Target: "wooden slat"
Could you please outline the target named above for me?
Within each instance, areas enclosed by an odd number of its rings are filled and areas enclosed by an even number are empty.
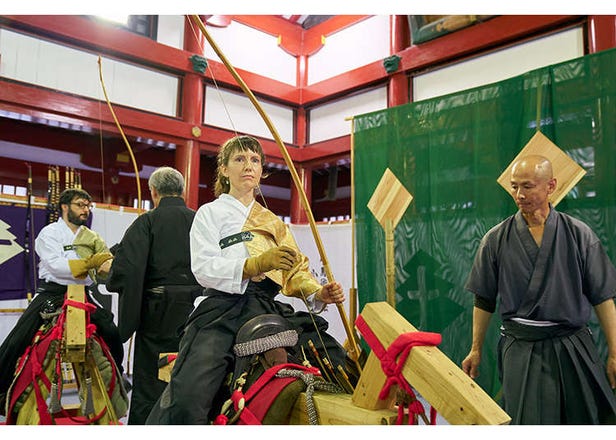
[[[72,306],[68,306],[66,314],[65,333],[65,362],[85,362],[86,333],[86,310]],[[85,285],[69,285],[67,291],[67,299],[83,303],[85,300]]]
[[[386,382],[386,377],[382,370],[381,363],[377,356],[371,351],[367,359],[351,399],[354,404],[359,407],[372,410],[379,409],[393,409],[395,397],[392,392],[388,399],[379,399],[379,394]]]
[[[482,424],[491,425],[509,424],[511,419],[487,393],[436,347],[413,347],[402,371],[404,377],[413,388],[449,423],[453,425],[463,424],[468,425]],[[361,316],[384,347],[388,347],[401,334],[417,331],[406,319],[384,301],[366,304]]]
[[[175,363],[175,359],[164,366],[158,368],[158,379],[165,382],[170,382],[171,372]],[[177,351],[173,353],[159,353],[159,360],[169,355],[177,355]]]
[[[557,181],[557,186],[550,198],[551,205],[556,206],[587,172],[562,150],[538,130],[529,141],[498,178],[497,182],[512,196],[510,189],[511,170],[515,162],[520,158],[527,155],[540,155],[545,157],[550,160],[552,164],[553,174]]]
[[[335,394],[317,391],[313,395],[313,401],[316,409],[319,425],[390,425],[394,424],[397,416],[397,411],[389,409],[373,410],[365,409],[354,405],[351,401],[351,395],[347,394]],[[306,407],[306,397],[305,393],[301,393],[293,408],[289,424],[294,425],[305,425],[309,424]]]

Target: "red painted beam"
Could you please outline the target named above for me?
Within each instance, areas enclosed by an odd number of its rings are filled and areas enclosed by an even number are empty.
[[[397,53],[404,49],[408,46],[410,39],[410,33],[408,21],[406,16],[398,15],[390,16],[390,53]],[[409,78],[405,72],[396,72],[390,76],[388,87],[388,107],[393,107],[407,103],[410,97],[409,92]]]
[[[286,145],[289,155],[296,166],[301,164],[315,168],[327,163],[333,165],[337,161],[341,159],[349,159],[350,155],[350,135],[344,136],[309,145],[303,148],[298,148],[291,145]],[[200,144],[202,154],[213,156],[217,154],[219,146],[229,138],[235,135],[231,132],[220,128],[209,126],[204,126],[202,130],[202,140]],[[285,164],[282,154],[277,144],[272,140],[260,138],[267,160],[279,164]]]
[[[346,95],[350,92],[373,85],[386,82],[389,76],[385,70],[383,65],[383,61],[379,60],[359,68],[357,68],[331,78],[309,85],[302,91],[302,104],[307,106],[316,104],[321,101],[328,101],[339,96]]]
[[[124,58],[141,60],[144,64],[182,71],[193,71],[188,58],[191,53],[162,45],[124,30],[110,27],[81,16],[4,16],[0,22],[7,26],[47,35],[83,46],[100,49]],[[509,15],[497,17],[420,45],[411,46],[397,54],[402,58],[399,71],[410,71],[438,64],[488,48],[506,44],[522,37],[555,28],[565,23],[580,20],[582,16],[561,15],[557,16],[524,16]],[[254,93],[298,105],[307,105],[385,80],[388,76],[380,60],[368,65],[306,87],[303,91],[293,86],[241,70],[237,72]],[[303,51],[309,54],[313,45],[320,46],[321,35],[329,35],[368,17],[364,16],[337,16],[306,31],[304,36]],[[210,60],[210,67],[217,82],[236,87],[234,80],[221,63]],[[270,22],[278,21],[271,17]],[[257,20],[257,15],[250,19]],[[242,16],[246,21],[248,16]]]
[[[589,52],[593,53],[611,48],[616,47],[616,16],[612,15],[595,15],[589,16],[588,31],[588,36]]]
[[[101,123],[104,131],[118,133],[112,116],[106,104],[98,101],[14,82],[0,81],[0,104],[2,108],[32,116],[89,127],[92,131],[98,131]],[[139,136],[173,143],[177,143],[187,139],[194,139],[191,132],[192,125],[179,120],[142,111],[114,105],[114,110],[119,121],[126,134],[135,137]]]
[[[297,150],[296,159],[294,160],[306,165],[310,165],[314,168],[318,165],[331,162],[333,164],[339,159],[348,158],[350,154],[350,135],[347,135],[317,143],[311,144],[303,148]]]
[[[228,130],[206,125],[202,127],[201,146],[201,152],[204,154],[217,154],[219,146],[235,134]],[[268,139],[258,138],[263,148],[267,160],[274,163],[285,164],[282,153],[275,141]],[[292,145],[284,144],[291,158],[294,163],[300,162],[302,149]]]
[[[117,162],[117,153],[126,153],[126,147],[120,137],[100,137],[99,133],[88,133],[50,126],[34,122],[29,122],[4,118],[0,118],[0,140],[13,143],[33,146],[49,150],[50,163],[53,163],[53,151],[62,151],[81,155],[81,162],[85,165],[97,168],[101,166],[101,148],[104,152],[105,156],[104,162],[107,167],[122,168],[132,172],[132,164]],[[140,167],[146,164],[154,166],[169,164],[168,159],[173,156],[172,150],[154,149],[151,145],[143,144],[132,141],[131,145]]]

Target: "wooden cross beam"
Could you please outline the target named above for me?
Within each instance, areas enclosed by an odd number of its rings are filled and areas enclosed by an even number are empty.
[[[508,414],[476,383],[436,347],[418,346],[411,350],[402,371],[403,376],[412,387],[450,424],[473,425],[477,424],[494,425],[508,424],[511,420]],[[401,334],[417,331],[408,321],[386,302],[367,303],[361,316],[381,343],[386,349]],[[374,393],[380,391],[386,380],[385,374],[379,369],[375,369],[368,375],[366,366],[363,371],[353,397],[354,403],[358,405],[374,402]]]

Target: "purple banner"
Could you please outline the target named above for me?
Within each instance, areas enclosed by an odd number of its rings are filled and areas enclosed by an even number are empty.
[[[28,289],[33,296],[36,284],[38,259],[34,251],[34,240],[40,231],[46,224],[47,211],[44,207],[32,207],[31,212],[31,222],[30,235],[27,246],[26,235],[27,206],[23,204],[0,204],[0,300],[22,299],[27,297]],[[29,246],[30,252],[26,252]]]

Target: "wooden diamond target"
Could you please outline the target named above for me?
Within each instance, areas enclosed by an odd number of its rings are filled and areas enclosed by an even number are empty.
[[[542,133],[538,131],[530,140],[498,178],[497,181],[511,196],[510,187],[511,169],[516,161],[523,156],[532,155],[540,155],[545,157],[552,162],[553,176],[556,178],[557,186],[550,198],[551,205],[556,206],[565,196],[579,181],[587,173],[584,169]]]
[[[386,229],[387,221],[391,220],[393,228],[397,225],[413,198],[413,197],[406,189],[389,168],[387,168],[368,203],[367,206],[384,229]]]

